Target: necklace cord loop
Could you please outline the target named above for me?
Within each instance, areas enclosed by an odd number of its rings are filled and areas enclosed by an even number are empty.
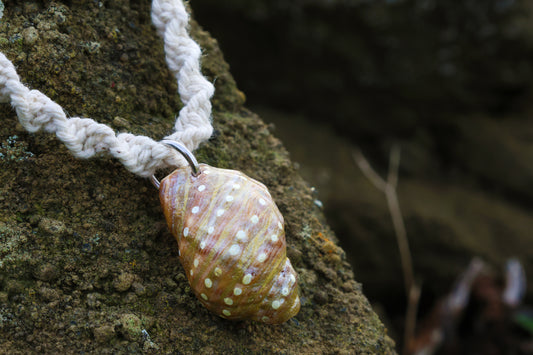
[[[201,174],[198,163],[196,159],[192,153],[182,144],[178,142],[170,140],[163,140],[159,143],[162,143],[177,150],[185,159],[189,164],[191,168],[191,175],[195,177]],[[160,184],[159,180],[153,174],[150,178],[153,185],[159,190]]]
[[[175,149],[186,159],[190,166],[192,171],[192,175],[196,177],[197,176],[201,173],[199,167],[199,165],[196,159],[192,153],[182,144],[178,142],[170,140],[162,140],[161,143],[165,144]]]

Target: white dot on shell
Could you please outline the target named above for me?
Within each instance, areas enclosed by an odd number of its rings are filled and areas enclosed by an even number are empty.
[[[258,223],[259,219],[257,215],[253,215],[250,220],[251,220],[251,222],[255,224]]]
[[[272,302],[272,308],[276,310],[277,309],[281,306],[281,305],[280,301],[276,300]]]
[[[235,287],[233,291],[234,295],[238,296],[242,293],[242,289],[238,287]]]
[[[250,283],[252,279],[252,275],[251,274],[247,274],[243,277],[242,282],[245,285],[251,284]]]
[[[258,261],[261,262],[265,261],[267,257],[267,254],[263,252],[262,253],[261,252],[257,258]]]
[[[216,267],[214,271],[215,276],[217,276],[217,277],[221,275],[222,274],[222,270],[218,267]]]
[[[284,296],[288,296],[289,292],[289,289],[286,287],[284,287],[283,289],[282,287],[281,294]]]
[[[208,299],[208,298],[206,294],[202,293],[201,296],[203,299],[207,301]]]
[[[283,226],[281,222],[278,222],[278,225],[279,229],[283,229]]]
[[[191,212],[194,214],[198,213],[199,212],[199,208],[200,207],[196,206],[192,208]]]
[[[199,263],[199,259],[197,258],[195,258],[193,263],[194,267],[198,267]]]
[[[260,204],[264,206],[265,204],[266,206],[266,201],[262,198],[260,198],[259,201]]]
[[[207,231],[209,233],[207,234],[211,234],[214,230],[214,227],[210,226],[212,227],[209,227]]]
[[[200,244],[200,249],[204,249],[206,246],[206,242],[204,241],[203,240]]]
[[[183,236],[186,237],[189,235],[189,228],[187,227],[185,227],[183,231]]]
[[[225,211],[222,209],[218,209],[216,213],[217,216],[219,217],[223,215]]]
[[[192,269],[190,271],[190,275],[193,276],[193,272],[194,273]]]
[[[227,305],[231,305],[233,304],[233,300],[231,298],[227,297],[225,299],[224,297],[224,301]]]
[[[228,310],[225,309],[221,312],[226,316],[230,316],[231,314],[232,313]]]
[[[236,235],[236,238],[240,240],[242,240],[246,239],[246,234],[243,230],[239,230]]]
[[[233,188],[236,189],[238,189],[242,186],[239,184],[233,184]]]
[[[204,283],[207,288],[211,288],[212,286],[212,281],[208,278],[207,277],[204,281]]]
[[[201,185],[198,187],[198,191],[202,192],[203,191],[205,190],[205,185]]]
[[[210,174],[210,170],[205,169],[207,170],[202,170],[201,172],[206,174]]]
[[[295,283],[296,279],[294,275],[292,274],[290,274],[290,282],[291,284]]]
[[[278,235],[274,234],[271,236],[272,243],[273,242],[277,242],[278,240]]]
[[[228,202],[232,202],[234,200],[233,196],[229,195],[227,196],[226,197],[226,201]]]
[[[241,250],[240,246],[235,244],[236,245],[232,245],[229,249],[229,254],[233,256],[238,255]]]
[[[261,319],[261,321],[266,322],[268,322],[269,321],[269,317],[267,316],[263,316]]]

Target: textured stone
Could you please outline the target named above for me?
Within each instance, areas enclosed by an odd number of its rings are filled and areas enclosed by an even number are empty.
[[[116,290],[120,292],[122,292],[128,290],[131,286],[134,280],[135,276],[134,274],[124,272],[118,275],[113,284]]]
[[[195,152],[199,161],[218,167],[238,169],[266,184],[285,218],[288,249],[298,250],[294,267],[300,271],[311,270],[317,276],[300,284],[301,298],[311,300],[317,289],[326,285],[335,291],[320,309],[313,301],[306,302],[295,319],[277,327],[229,322],[208,312],[193,296],[179,263],[175,241],[165,226],[156,191],[148,180],[135,177],[117,162],[104,156],[88,160],[75,159],[57,139],[45,132],[29,134],[22,131],[9,104],[1,105],[2,123],[0,137],[8,137],[16,133],[34,155],[22,161],[0,161],[0,208],[2,212],[0,232],[16,243],[0,244],[0,257],[7,255],[0,264],[0,291],[9,294],[7,303],[2,305],[2,313],[10,315],[3,323],[0,347],[6,352],[70,353],[130,353],[141,350],[146,343],[141,330],[146,329],[154,345],[149,347],[163,353],[199,353],[204,349],[223,354],[246,352],[293,353],[320,350],[324,352],[394,353],[394,344],[359,289],[340,290],[342,283],[353,279],[341,249],[328,249],[340,258],[324,258],[317,239],[324,234],[333,244],[338,241],[325,222],[320,209],[314,205],[310,190],[294,169],[286,151],[259,117],[243,107],[244,95],[238,90],[216,41],[193,21],[190,30],[203,49],[202,70],[216,86],[213,116],[216,135]],[[150,2],[117,1],[107,2],[58,1],[47,3],[34,0],[35,6],[6,6],[4,18],[10,22],[0,21],[0,50],[14,62],[22,81],[41,91],[60,104],[70,116],[90,117],[115,129],[125,129],[124,122],[113,119],[120,116],[129,122],[127,131],[160,139],[170,132],[181,105],[175,81],[166,67],[162,42],[150,22]],[[61,295],[52,312],[44,311],[49,304],[37,292],[45,281]],[[57,276],[49,281],[38,280],[33,274],[40,264],[57,265]],[[25,44],[20,34],[28,23],[35,23],[41,39],[32,46]],[[99,50],[90,53],[82,47],[88,41],[100,44]],[[349,294],[352,301],[348,306],[343,303]],[[124,52],[129,60],[119,61]]]

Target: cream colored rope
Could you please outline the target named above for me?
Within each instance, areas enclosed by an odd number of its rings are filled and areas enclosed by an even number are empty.
[[[127,133],[116,134],[112,129],[89,118],[72,117],[68,118],[60,106],[38,90],[31,90],[22,84],[13,64],[0,52],[0,102],[9,103],[13,106],[23,127],[31,133],[42,129],[56,135],[77,158],[88,158],[102,152],[107,152],[122,162],[129,171],[144,177],[152,176],[157,169],[185,164],[183,158],[170,148],[145,136],[137,136]],[[212,133],[210,99],[214,92],[214,86],[201,75],[199,59],[201,55],[201,49],[188,34],[189,17],[181,0],[153,0],[152,5],[152,21],[159,34],[163,37],[167,63],[178,83],[180,97],[184,105],[180,112],[175,125],[175,132],[164,138],[180,142],[192,151],[202,142],[208,139]]]

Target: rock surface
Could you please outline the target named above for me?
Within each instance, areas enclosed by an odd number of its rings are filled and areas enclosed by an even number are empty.
[[[278,327],[245,322],[229,322],[211,314],[194,298],[177,257],[177,246],[164,223],[156,192],[147,180],[135,177],[107,156],[84,161],[74,159],[56,138],[45,133],[27,134],[17,123],[15,114],[7,104],[0,107],[3,123],[0,129],[0,268],[0,348],[7,353],[162,353],[227,354],[259,352],[287,354],[305,353],[390,354],[395,352],[393,343],[363,294],[334,235],[325,223],[312,192],[294,169],[280,141],[274,137],[260,118],[243,107],[244,95],[237,89],[215,40],[193,22],[191,31],[204,50],[203,71],[217,86],[214,102],[215,136],[197,151],[198,160],[218,167],[239,169],[267,185],[286,219],[288,254],[300,278],[302,309],[294,319]],[[26,84],[43,92],[61,105],[70,115],[91,117],[116,129],[160,138],[170,131],[180,104],[176,86],[166,67],[161,43],[150,23],[150,1],[74,2],[7,1],[0,27],[0,49],[14,64]]]

